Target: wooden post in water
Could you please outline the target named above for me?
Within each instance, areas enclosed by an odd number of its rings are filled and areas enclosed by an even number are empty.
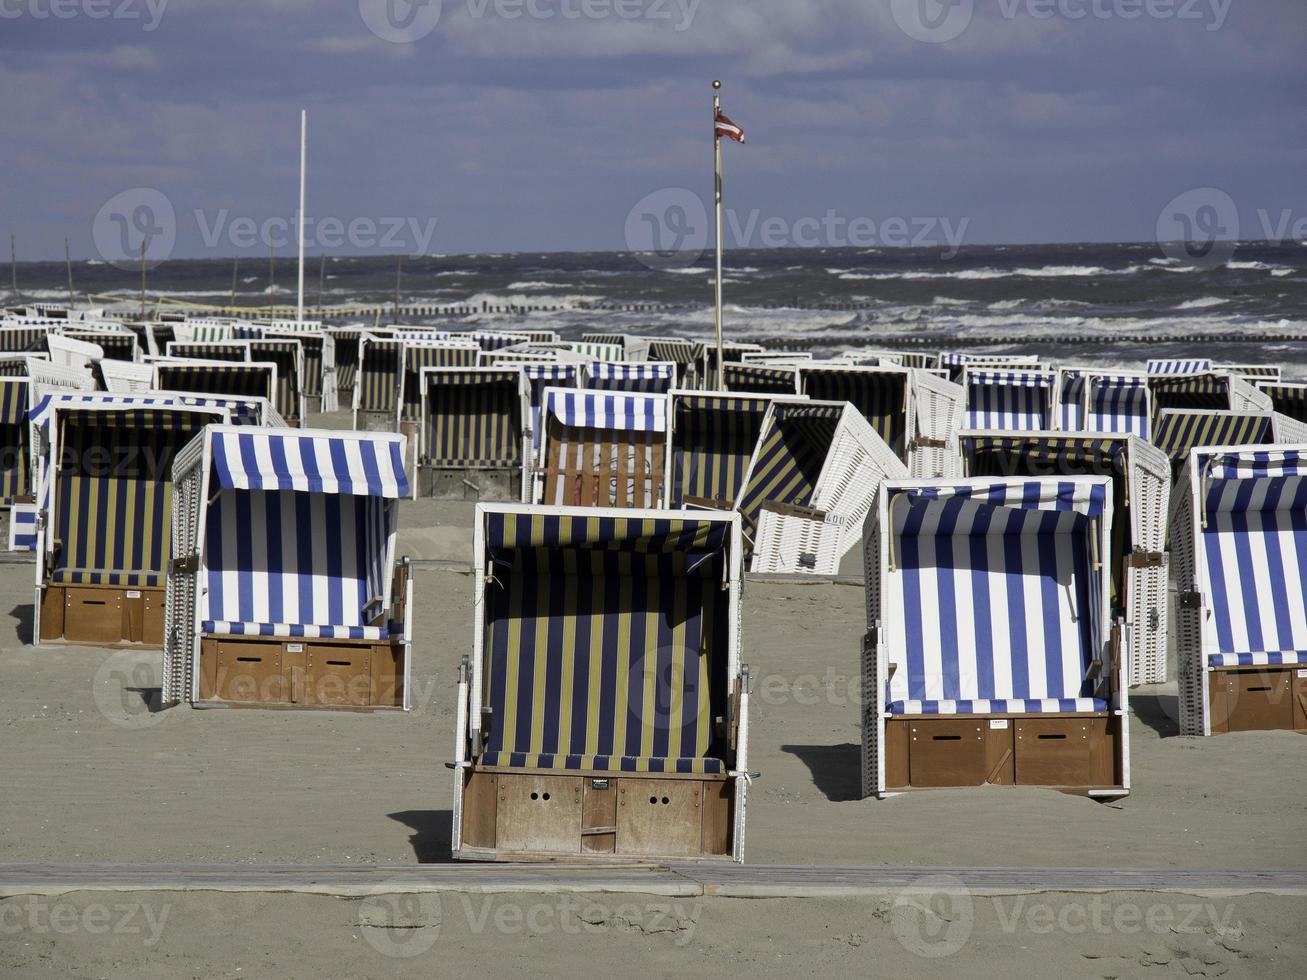
[[[12,297],[17,301],[18,295],[16,264],[16,234],[11,233],[11,289]]]
[[[238,255],[233,258],[233,266],[232,281],[229,302],[229,307],[234,309],[235,305],[234,301],[238,278],[239,257]]]
[[[275,303],[275,247],[270,241],[269,272],[268,301],[269,308]]]
[[[394,307],[394,322],[399,323],[399,311],[401,290],[402,272],[402,254],[397,256],[397,268]]]
[[[146,315],[145,311],[146,295],[146,239],[143,235],[141,244],[140,265],[141,276],[140,299],[140,319],[145,320]]]
[[[65,236],[65,256],[68,287],[68,299],[70,310],[74,302],[74,293],[73,278],[71,264],[69,239]]]
[[[320,257],[320,264],[317,294],[317,306],[318,316],[322,317],[323,288],[325,273],[325,262],[326,258],[325,253]]]

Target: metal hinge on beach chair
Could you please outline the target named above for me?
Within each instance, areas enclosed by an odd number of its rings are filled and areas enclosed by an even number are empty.
[[[1166,565],[1167,557],[1165,552],[1157,551],[1148,551],[1138,547],[1125,558],[1127,568],[1160,568]]]
[[[1197,610],[1202,608],[1203,598],[1201,593],[1194,591],[1181,591],[1177,593],[1177,607],[1181,609],[1190,610]]]
[[[171,572],[181,574],[191,574],[197,572],[199,567],[199,556],[192,553],[192,555],[174,558],[171,564]]]

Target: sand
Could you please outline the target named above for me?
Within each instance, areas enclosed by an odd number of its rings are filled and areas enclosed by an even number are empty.
[[[10,614],[0,631],[0,862],[414,863],[448,860],[452,792],[453,705],[458,659],[471,648],[471,504],[424,501],[402,504],[401,550],[423,560],[417,574],[413,711],[369,714],[158,708],[159,653],[31,645],[32,565],[0,564],[0,601]],[[755,675],[749,762],[763,774],[749,797],[747,861],[773,863],[1226,868],[1307,868],[1307,738],[1289,733],[1240,734],[1202,740],[1177,737],[1175,684],[1132,691],[1133,794],[1110,804],[1038,789],[968,789],[859,800],[857,648],[864,621],[862,588],[855,581],[802,583],[750,580],[745,591],[744,657]],[[1074,932],[1059,925],[1047,934],[977,898],[966,944],[951,957],[921,957],[899,940],[890,901],[701,900],[692,931],[632,921],[605,895],[607,927],[575,935],[557,928],[515,933],[465,922],[458,896],[446,896],[440,941],[414,959],[382,956],[368,939],[378,928],[360,924],[360,901],[287,895],[78,895],[41,900],[80,924],[86,907],[151,902],[172,916],[158,943],[146,947],[140,935],[39,929],[14,898],[0,902],[0,976],[405,976],[475,968],[494,949],[493,975],[513,967],[539,973],[616,970],[637,962],[647,975],[744,969],[762,976],[876,971],[928,976],[959,969],[995,977],[1022,968],[1079,975],[1301,975],[1307,899],[1253,897],[1233,899],[1239,929]],[[1039,897],[1055,917],[1067,903],[1082,911],[1088,896]],[[1134,895],[1113,900],[1142,908],[1185,899]]]

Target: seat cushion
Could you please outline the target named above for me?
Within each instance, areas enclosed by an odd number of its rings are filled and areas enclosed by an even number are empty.
[[[1088,697],[1069,699],[1015,699],[993,700],[926,700],[890,701],[887,712],[892,715],[1005,714],[1032,713],[1100,712],[1107,711],[1107,701]]]
[[[483,766],[601,771],[642,772],[692,774],[719,774],[725,771],[724,762],[715,758],[646,758],[591,755],[560,755],[501,752],[484,752],[478,761]]]
[[[1230,653],[1217,653],[1208,655],[1208,666],[1219,667],[1307,664],[1307,651],[1281,651]]]
[[[292,638],[386,640],[390,638],[390,628],[380,626],[340,626],[305,624],[277,624],[207,620],[202,622],[202,633],[214,635],[239,635]]]
[[[101,585],[125,588],[163,588],[166,583],[166,575],[161,572],[141,571],[137,572],[125,571],[110,572],[80,569],[57,568],[52,571],[50,579],[51,584],[78,585]]]

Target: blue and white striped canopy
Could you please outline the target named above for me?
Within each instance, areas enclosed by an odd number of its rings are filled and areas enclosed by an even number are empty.
[[[647,432],[666,432],[667,395],[622,393],[554,388],[545,390],[545,415],[555,417],[565,426],[573,428],[611,429]]]
[[[1043,430],[1053,428],[1052,398],[1055,376],[1053,372],[1036,371],[973,369],[968,368],[965,375],[966,389],[966,423],[968,428],[1013,431]]]
[[[131,395],[97,392],[58,392],[43,396],[36,406],[29,414],[29,421],[42,428],[48,428],[53,408],[57,406],[61,408],[147,408],[190,407],[177,395]]]
[[[288,490],[396,498],[408,497],[410,490],[402,458],[403,436],[389,433],[361,433],[346,435],[327,431],[253,428],[223,425],[210,429],[214,473],[221,488],[244,490]]]
[[[669,380],[675,378],[675,365],[670,363],[636,363],[595,361],[589,364],[587,370],[590,377],[596,380]]]
[[[1151,376],[1156,375],[1181,375],[1205,373],[1211,371],[1213,363],[1211,359],[1149,359],[1147,363],[1147,374]]]

